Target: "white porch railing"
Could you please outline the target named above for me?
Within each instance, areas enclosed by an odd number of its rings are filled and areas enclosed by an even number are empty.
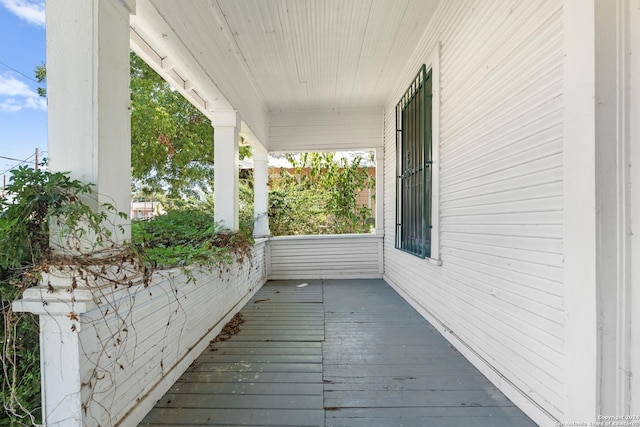
[[[29,290],[23,299],[14,303],[14,310],[32,312],[40,315],[40,335],[42,367],[43,413],[47,426],[93,426],[136,425],[206,347],[208,343],[266,281],[266,240],[255,243],[253,261],[234,266],[226,273],[195,271],[196,282],[187,283],[187,277],[179,270],[156,273],[148,287],[138,286],[114,291],[96,300],[95,296],[69,299],[65,294],[37,288]]]
[[[47,426],[137,425],[224,326],[268,279],[357,278],[381,278],[383,273],[383,236],[374,234],[277,237],[256,242],[252,261],[234,265],[225,273],[198,271],[194,272],[197,281],[190,283],[180,270],[157,272],[148,287],[137,285],[130,288],[111,289],[97,298],[89,289],[76,289],[72,296],[61,285],[52,293],[45,288],[28,289],[23,299],[14,303],[14,310],[31,312],[40,315],[40,329],[43,412]]]
[[[284,236],[271,238],[268,245],[267,256],[267,277],[272,280],[285,279],[329,279],[352,278],[381,278],[384,272],[383,265],[383,236],[379,234],[347,234],[343,235]]]

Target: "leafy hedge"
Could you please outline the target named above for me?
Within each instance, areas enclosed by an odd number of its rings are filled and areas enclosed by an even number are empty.
[[[132,221],[132,243],[143,255],[145,260],[154,268],[160,269],[198,265],[211,268],[220,268],[228,265],[235,260],[242,261],[250,254],[253,241],[244,233],[232,233],[213,223],[213,213],[192,208],[170,210],[165,214],[148,221]]]

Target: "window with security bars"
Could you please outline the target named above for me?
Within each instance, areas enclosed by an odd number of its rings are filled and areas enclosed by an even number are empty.
[[[431,253],[432,209],[432,97],[432,82],[431,73],[424,64],[396,107],[396,124],[397,172],[396,227],[396,248],[423,258],[430,257]]]

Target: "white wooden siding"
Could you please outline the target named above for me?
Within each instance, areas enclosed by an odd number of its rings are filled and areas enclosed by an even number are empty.
[[[272,113],[270,117],[269,132],[269,151],[343,151],[347,149],[369,149],[381,147],[383,143],[383,110],[379,108],[366,108],[364,109],[351,109],[335,111],[319,110],[309,110]]]
[[[267,261],[270,266],[269,279],[328,279],[351,278],[382,278],[382,262],[383,236],[371,234],[368,235],[335,235],[291,236],[275,237],[270,240]]]
[[[385,108],[385,225],[385,278],[425,314],[434,318],[463,351],[485,372],[538,423],[550,425],[552,418],[561,419],[564,408],[563,217],[562,121],[563,117],[563,29],[562,0],[490,2],[441,2],[428,30],[420,41]],[[395,143],[395,105],[421,64],[427,61],[437,42],[441,42],[440,193],[441,267],[394,249],[396,148]]]
[[[240,266],[236,265],[220,276],[217,272],[196,272],[196,283],[186,283],[186,277],[179,271],[158,274],[148,288],[121,291],[104,298],[102,306],[82,316],[80,338],[82,342],[81,369],[84,385],[81,399],[88,404],[84,417],[87,425],[111,426],[121,422],[125,425],[136,425],[203,350],[211,339],[216,336],[224,325],[266,281],[265,256],[265,242],[256,245],[253,260]],[[115,345],[109,338],[118,333],[123,342]]]

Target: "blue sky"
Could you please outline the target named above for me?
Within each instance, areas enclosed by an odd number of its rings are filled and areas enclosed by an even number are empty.
[[[45,152],[47,148],[47,125],[46,100],[38,96],[36,90],[38,86],[34,76],[35,67],[45,62],[44,0],[0,0],[0,156],[33,161],[33,157],[36,147]],[[0,176],[5,174],[9,180],[9,170],[20,162],[0,158]]]

